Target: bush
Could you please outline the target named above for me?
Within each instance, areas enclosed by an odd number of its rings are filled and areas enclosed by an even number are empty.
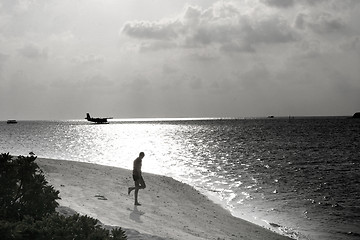
[[[124,231],[120,228],[113,229],[111,232],[100,227],[98,220],[92,218],[87,216],[81,216],[77,214],[70,217],[61,216],[56,212],[57,202],[59,192],[49,185],[44,176],[43,173],[35,162],[36,156],[30,156],[26,157],[20,156],[15,158],[8,154],[0,154],[0,180],[1,184],[0,193],[0,233],[1,239],[21,240],[30,239],[43,240],[47,239],[62,240],[72,239],[77,240],[97,240],[103,239],[126,240],[127,238]]]
[[[2,239],[15,240],[23,240],[27,239],[46,240],[50,239],[57,240],[125,240],[127,239],[124,231],[119,228],[113,229],[111,232],[98,225],[98,220],[92,218],[87,216],[81,216],[77,214],[70,217],[65,217],[58,214],[54,214],[48,216],[41,220],[36,221],[30,217],[26,217],[21,221],[16,223],[0,222],[0,235]]]
[[[58,204],[55,200],[60,199],[58,196],[59,192],[49,185],[37,164],[35,163],[36,157],[32,156],[27,157],[21,156],[15,158],[8,154],[0,154],[0,181],[2,185],[0,192],[0,219],[6,219],[10,221],[20,221],[27,215],[32,216],[36,221],[50,214],[54,213]]]

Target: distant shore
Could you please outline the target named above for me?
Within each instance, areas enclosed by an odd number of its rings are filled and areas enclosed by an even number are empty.
[[[44,159],[36,159],[37,163],[44,172],[47,180],[55,189],[59,190],[61,199],[59,202],[63,209],[71,209],[81,214],[90,216],[99,219],[104,225],[119,226],[126,230],[129,239],[142,239],[146,240],[153,239],[187,239],[191,240],[210,239],[245,239],[254,240],[258,239],[279,240],[291,239],[241,219],[233,217],[229,212],[213,202],[190,186],[165,176],[143,173],[148,188],[139,191],[139,200],[142,206],[134,206],[133,192],[129,197],[127,193],[127,187],[133,185],[132,174],[130,170],[93,164],[71,161]]]

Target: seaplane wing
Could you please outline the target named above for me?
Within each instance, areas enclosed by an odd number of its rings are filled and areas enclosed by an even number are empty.
[[[86,117],[85,119],[91,122],[98,123],[108,123],[107,119],[108,121],[108,119],[112,119],[112,117],[100,118],[95,118],[91,117],[89,113],[88,114],[87,112]]]

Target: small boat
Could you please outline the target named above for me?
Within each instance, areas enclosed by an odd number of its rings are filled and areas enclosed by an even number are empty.
[[[18,122],[15,120],[7,120],[7,124],[16,124]]]

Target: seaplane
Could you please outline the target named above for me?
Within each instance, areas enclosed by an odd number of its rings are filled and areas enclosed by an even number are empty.
[[[97,123],[100,124],[106,124],[109,122],[106,120],[111,119],[112,119],[112,117],[102,118],[95,118],[91,117],[89,113],[88,114],[87,112],[86,117],[85,119],[91,122]]]

